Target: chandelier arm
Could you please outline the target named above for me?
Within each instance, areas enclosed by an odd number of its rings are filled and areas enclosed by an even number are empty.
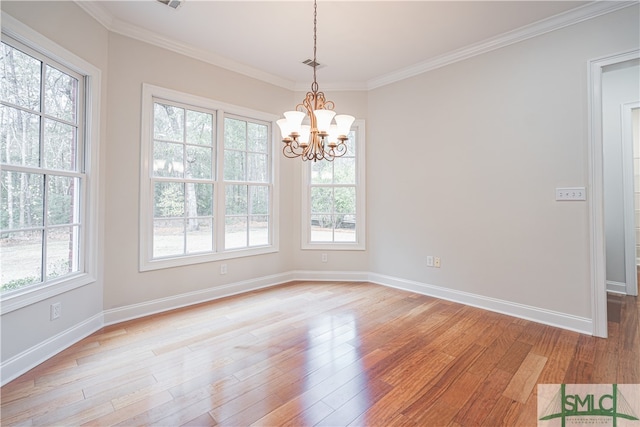
[[[318,114],[324,124],[328,116],[328,128],[318,129],[318,119],[313,111],[320,110],[327,110],[334,111],[335,103],[326,99],[324,93],[319,90],[317,79],[317,0],[314,0],[313,41],[313,81],[310,90],[300,104],[296,105],[295,110],[307,116],[309,121],[308,138],[304,144],[300,144],[300,129],[302,118],[290,118],[285,114],[286,119],[290,119],[289,124],[293,130],[289,130],[281,124],[281,131],[288,134],[283,136],[283,153],[287,158],[301,157],[303,161],[311,160],[315,162],[321,160],[333,161],[337,157],[343,156],[348,151],[345,142],[347,138],[342,135],[336,135],[331,132],[337,125],[329,125],[335,112],[331,116]],[[305,124],[303,132],[307,132]]]

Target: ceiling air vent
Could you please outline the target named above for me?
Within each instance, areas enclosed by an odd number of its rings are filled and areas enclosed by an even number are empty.
[[[316,61],[315,61],[312,59],[308,59],[302,62],[302,63],[309,66],[313,68],[314,66],[318,69],[324,67],[324,65],[322,65]]]
[[[174,9],[176,9],[182,5],[183,0],[157,0],[157,1],[170,7]]]

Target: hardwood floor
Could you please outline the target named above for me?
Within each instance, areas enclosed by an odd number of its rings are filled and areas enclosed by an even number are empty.
[[[637,298],[609,295],[609,338],[605,340],[420,295],[366,283],[303,283],[285,285],[115,325],[102,329],[1,388],[1,425],[70,425],[247,426],[481,426],[536,426],[536,383],[640,383],[640,338]]]

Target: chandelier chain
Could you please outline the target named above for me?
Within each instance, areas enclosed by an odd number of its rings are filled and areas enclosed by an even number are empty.
[[[313,50],[313,78],[312,89],[314,92],[318,90],[317,77],[316,79],[317,56],[317,2],[318,1],[314,0],[314,25],[313,32],[314,34],[313,39],[314,43]]]

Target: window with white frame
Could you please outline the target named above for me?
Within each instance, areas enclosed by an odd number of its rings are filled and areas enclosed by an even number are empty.
[[[141,188],[141,242],[140,269],[147,270],[277,251],[277,242],[274,236],[274,196],[271,123],[273,119],[270,115],[150,85],[143,85],[143,122]]]
[[[99,77],[96,69],[31,30],[24,30],[29,34],[22,43],[3,33],[0,54],[0,186],[0,260],[1,282],[0,293],[13,301],[9,304],[13,309],[25,305],[15,299],[30,291],[31,301],[39,296],[33,292],[43,292],[41,298],[95,281],[95,256],[97,176],[91,178],[91,165],[97,163],[97,111],[86,116],[87,104],[97,110],[97,105],[88,100],[89,93],[99,91]],[[56,61],[35,43],[30,43],[30,38],[37,39],[56,52]],[[80,69],[90,69],[91,79]]]
[[[356,121],[352,127],[347,144],[347,151],[344,156],[336,158],[331,162],[327,161],[309,162],[303,168],[303,203],[302,248],[307,249],[328,249],[361,250],[365,249],[365,216],[364,121]]]

